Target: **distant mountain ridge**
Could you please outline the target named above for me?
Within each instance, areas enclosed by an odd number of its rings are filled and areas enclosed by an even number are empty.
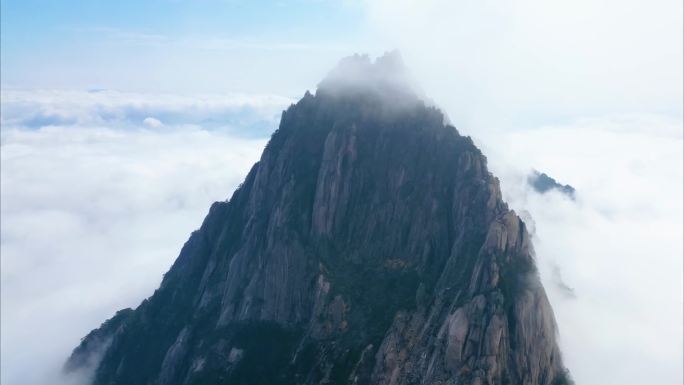
[[[374,61],[359,55],[344,60],[320,85],[315,95],[308,93],[283,113],[280,126],[242,184],[228,201],[214,203],[200,228],[191,235],[157,291],[134,310],[125,309],[84,338],[64,366],[67,373],[93,367],[93,385],[302,384],[459,384],[558,385],[570,383],[556,340],[554,316],[536,272],[530,240],[524,224],[502,200],[498,180],[487,171],[486,159],[469,138],[460,136],[437,109],[425,105],[412,90],[399,56],[392,54]]]

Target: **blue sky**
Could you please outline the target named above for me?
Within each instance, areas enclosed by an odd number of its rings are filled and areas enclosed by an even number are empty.
[[[266,39],[322,41],[348,36],[360,26],[361,10],[356,3],[308,0],[290,1],[251,1],[207,0],[191,1],[169,0],[134,1],[130,0],[116,1],[62,1],[8,0],[2,2],[3,43],[9,43],[8,51],[17,53],[19,48],[44,48],[54,44],[64,47],[85,42],[97,37],[82,34],[83,30],[112,29],[143,34],[157,34],[173,37],[179,37],[184,35],[217,36],[228,38]]]
[[[62,1],[8,0],[2,2],[2,82],[6,87],[111,88],[132,90],[201,91],[229,91],[291,92],[297,83],[312,83],[324,66],[329,68],[340,57],[366,44],[358,44],[364,37],[364,16],[360,3],[305,0],[295,1],[231,1],[211,0],[189,1],[163,0],[141,1]],[[267,83],[259,80],[272,77],[274,63],[289,68],[290,83],[284,79],[275,82],[268,91]],[[308,75],[313,65],[315,73]]]
[[[233,0],[65,1],[3,0],[2,5],[2,88],[65,89],[106,89],[184,94],[237,92],[298,97],[314,87],[341,57],[356,53],[378,54],[398,48],[424,91],[467,133],[470,127],[517,127],[572,121],[579,118],[631,114],[662,114],[682,119],[682,0],[604,0],[549,3],[541,0],[517,0],[503,3],[437,0],[343,0],[241,1]]]

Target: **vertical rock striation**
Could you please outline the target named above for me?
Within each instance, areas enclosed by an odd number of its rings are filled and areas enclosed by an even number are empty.
[[[553,313],[536,273],[530,241],[523,222],[503,203],[497,179],[488,172],[485,158],[468,137],[460,136],[437,109],[427,106],[411,92],[400,61],[391,53],[373,63],[359,55],[344,60],[320,85],[315,95],[307,94],[284,112],[279,126],[259,159],[230,200],[213,204],[200,229],[193,233],[156,292],[135,309],[123,311],[85,338],[64,367],[71,371],[92,362],[95,351],[103,357],[96,363],[94,385],[289,384],[466,384],[555,385],[569,382],[556,341]]]

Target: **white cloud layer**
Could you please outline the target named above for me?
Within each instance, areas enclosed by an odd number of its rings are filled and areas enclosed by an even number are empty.
[[[683,355],[682,310],[684,304],[682,288],[683,180],[682,162],[683,154],[682,123],[654,116],[632,116],[617,118],[580,120],[574,123],[513,132],[501,132],[481,137],[481,146],[490,159],[490,168],[501,177],[504,197],[527,221],[535,231],[534,242],[543,281],[551,300],[559,326],[561,346],[566,363],[578,385],[598,385],[681,384]],[[523,178],[532,166],[577,189],[577,200],[573,201],[559,193],[538,194],[531,191]]]
[[[212,201],[227,199],[262,151],[267,137],[258,133],[274,130],[280,110],[290,99],[274,97],[200,98],[111,92],[87,92],[3,90],[1,145],[1,285],[2,327],[0,383],[23,385],[54,384],[54,376],[79,339],[121,308],[135,306],[154,291],[192,230],[199,226]],[[483,130],[474,138],[489,157],[491,169],[501,177],[506,200],[535,228],[535,244],[543,279],[556,313],[566,362],[579,385],[682,384],[682,121],[659,115],[624,115],[610,118],[577,120],[572,123],[521,130]],[[576,203],[554,194],[536,195],[524,183],[524,174],[533,167],[577,188]],[[268,128],[252,134],[254,120],[266,122]],[[560,282],[573,290],[572,297]],[[246,109],[253,120],[243,118]]]
[[[562,119],[618,113],[668,113],[681,118],[683,101],[682,74],[684,42],[682,33],[683,3],[679,0],[579,0],[567,2],[536,0],[515,0],[506,2],[457,0],[365,0],[369,25],[385,44],[399,48],[428,95],[448,111],[452,120],[464,126],[523,126]]]
[[[159,128],[162,123],[174,126],[189,125],[201,127],[205,129],[228,131],[240,136],[261,137],[269,134],[279,121],[282,110],[295,100],[277,95],[222,94],[200,94],[183,96],[172,94],[131,93],[112,90],[91,90],[87,92],[75,90],[45,90],[13,89],[9,88],[1,91],[2,108],[1,123],[3,127],[13,127],[36,128],[48,126],[102,126],[118,128],[138,128],[143,124],[151,128]]]
[[[55,384],[60,367],[81,338],[120,308],[133,307],[155,290],[192,230],[198,228],[212,201],[227,199],[259,156],[268,137],[242,138],[222,130],[207,130],[192,126],[146,128],[141,120],[137,127],[131,122],[119,128],[120,120],[100,120],[103,106],[110,111],[119,111],[132,104],[157,107],[157,111],[187,108],[185,103],[160,105],[159,98],[120,103],[115,93],[113,99],[76,92],[69,98],[52,98],[52,93],[40,91],[35,98],[25,98],[41,110],[74,117],[85,124],[51,125],[37,128],[11,125],[3,118],[1,138],[1,301],[2,329],[0,382],[4,384],[31,385]],[[22,122],[27,118],[6,105],[3,97],[3,114],[10,111],[12,120]]]

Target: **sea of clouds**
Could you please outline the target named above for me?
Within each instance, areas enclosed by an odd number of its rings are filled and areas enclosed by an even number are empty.
[[[192,230],[198,228],[212,201],[227,199],[258,158],[282,111],[293,100],[271,95],[207,95],[185,96],[125,93],[105,90],[78,91],[2,90],[1,147],[1,350],[0,382],[18,385],[59,384],[58,373],[65,359],[85,334],[122,308],[133,307],[154,291]],[[465,127],[488,157],[491,170],[501,178],[505,199],[525,220],[532,231],[541,275],[556,314],[565,361],[578,384],[682,384],[682,121],[658,115],[633,115],[574,120],[563,124],[496,131]],[[532,191],[524,180],[533,167],[577,188],[576,201],[554,192],[542,195]]]
[[[542,280],[549,296],[558,322],[560,342],[565,362],[578,385],[637,384],[682,384],[683,340],[682,334],[683,280],[682,246],[683,222],[683,134],[681,121],[660,116],[623,116],[597,119],[587,119],[561,125],[537,127],[532,129],[484,134],[477,141],[489,158],[490,168],[501,179],[504,198],[526,222],[531,231]],[[548,173],[564,184],[568,183],[577,189],[575,201],[557,191],[538,195],[526,182],[526,175],[532,167]]]
[[[112,92],[3,90],[1,144],[1,262],[2,366],[0,383],[21,385],[56,384],[61,365],[80,339],[119,309],[136,305],[159,285],[162,275],[171,265],[191,231],[199,227],[212,202],[227,199],[259,156],[271,132],[277,126],[280,113],[291,101],[286,98],[268,96],[220,95],[189,97]]]

